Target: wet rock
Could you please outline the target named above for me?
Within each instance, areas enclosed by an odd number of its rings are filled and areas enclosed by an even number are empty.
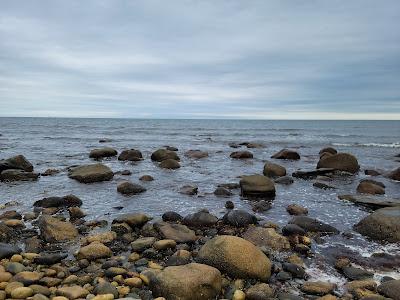
[[[395,242],[400,242],[400,207],[388,207],[377,210],[368,216],[364,218],[357,224],[354,227],[356,231],[374,240],[380,241]]]
[[[40,217],[38,224],[40,229],[41,235],[46,242],[59,242],[73,240],[78,236],[78,232],[74,225],[69,222],[65,222],[53,217],[44,215]]]
[[[357,192],[363,194],[370,194],[374,195],[379,194],[385,194],[385,190],[384,185],[382,186],[383,185],[379,182],[368,180],[363,180],[365,181],[361,181],[359,185],[357,187]]]
[[[116,150],[112,148],[108,147],[103,147],[105,148],[100,148],[91,150],[89,156],[91,158],[95,159],[99,159],[103,158],[116,156],[118,154]]]
[[[346,153],[339,153],[331,156],[325,157],[319,160],[318,164],[317,165],[317,169],[322,168],[334,168],[332,169],[348,172],[353,174],[357,172],[358,172],[359,168],[360,168],[356,157],[350,154]]]
[[[305,231],[310,232],[331,233],[336,234],[340,232],[337,229],[330,225],[324,223],[316,219],[304,216],[296,216],[290,220],[289,223],[297,225],[304,229]]]
[[[300,156],[296,151],[287,149],[283,149],[271,156],[271,158],[279,159],[292,160],[299,160],[300,158]]]
[[[25,271],[25,266],[22,264],[18,262],[9,262],[6,266],[6,271],[14,275],[23,271]]]
[[[167,211],[169,212],[165,212],[162,216],[163,221],[168,222],[177,222],[183,220],[183,217],[179,214],[175,212],[171,211]]]
[[[317,181],[313,183],[313,186],[320,189],[337,189],[333,186],[332,186],[320,181]]]
[[[187,215],[183,220],[183,224],[184,224],[190,227],[209,227],[214,225],[218,222],[218,218],[208,212],[200,211],[195,213]]]
[[[252,143],[247,143],[246,147],[250,149],[258,148],[258,149],[266,147],[264,145],[259,143],[254,143],[254,142]]]
[[[119,184],[118,183],[117,190],[118,192],[124,195],[132,195],[142,193],[146,191],[146,188],[142,187],[141,185],[137,184],[127,181],[126,181]]]
[[[306,275],[304,268],[296,264],[290,263],[284,263],[282,266],[285,271],[290,273],[296,278],[304,279]]]
[[[208,152],[199,150],[190,150],[186,152],[185,151],[185,156],[192,159],[199,159],[204,158],[209,156]]]
[[[167,267],[152,278],[150,282],[150,288],[152,291],[154,296],[162,296],[168,299],[193,300],[207,300],[216,299],[221,290],[222,280],[221,273],[216,269],[206,265],[196,263],[192,263],[187,265]]]
[[[246,300],[266,300],[273,299],[274,293],[273,289],[267,284],[265,283],[259,283],[252,286],[248,289],[246,291]]]
[[[119,296],[118,290],[110,283],[105,281],[97,284],[93,292],[96,295],[103,295],[112,294],[116,300]]]
[[[222,187],[217,187],[215,191],[214,190],[214,195],[216,195],[218,197],[229,197],[233,195],[234,194],[227,189]]]
[[[324,153],[329,153],[333,155],[338,153],[336,149],[332,147],[328,147],[321,149],[319,152],[320,155]]]
[[[141,213],[127,213],[129,214],[124,214],[113,220],[113,224],[118,223],[125,223],[129,225],[129,226],[133,228],[136,227],[141,227],[150,220],[151,220],[151,217]]]
[[[43,273],[27,271],[22,271],[15,275],[12,280],[18,282],[22,283],[23,285],[28,286],[37,283],[42,279],[43,275]]]
[[[139,180],[142,181],[147,181],[145,182],[153,181],[154,179],[152,176],[148,175],[144,175],[140,177]]]
[[[290,244],[287,238],[277,233],[274,228],[253,227],[249,227],[247,231],[243,234],[243,238],[249,241],[255,245],[259,247],[265,247],[277,251],[282,251],[290,249]]]
[[[123,161],[139,161],[143,160],[143,158],[142,153],[138,150],[134,149],[130,149],[128,150],[123,150],[118,157],[118,160]]]
[[[110,168],[102,164],[98,163],[99,164],[85,165],[79,166],[71,169],[68,174],[69,178],[74,179],[82,183],[91,183],[95,182],[108,181],[112,179],[114,175]]]
[[[68,256],[68,254],[64,253],[42,253],[38,256],[33,258],[33,262],[40,265],[52,265],[60,262]]]
[[[317,281],[313,281],[315,282],[308,281],[303,284],[301,288],[302,291],[307,294],[323,296],[324,295],[329,294],[333,292],[335,288],[335,284],[327,282]]]
[[[283,235],[287,236],[296,235],[300,235],[302,236],[306,234],[306,231],[301,227],[295,224],[288,224],[283,227],[282,230]]]
[[[162,168],[167,169],[176,169],[180,168],[180,166],[179,162],[173,159],[168,159],[161,161],[162,162],[158,165]]]
[[[276,275],[276,279],[280,281],[288,281],[292,279],[292,277],[291,273],[285,272],[286,271],[281,271]]]
[[[172,249],[176,247],[176,242],[174,240],[170,239],[163,239],[165,240],[160,240],[155,242],[153,245],[154,248],[158,250],[161,250]]]
[[[225,214],[222,219],[225,224],[231,225],[237,227],[244,227],[249,225],[250,224],[257,224],[258,222],[256,216],[253,215],[243,210],[231,210]]]
[[[60,170],[54,169],[47,169],[42,173],[39,175],[44,176],[52,176],[57,174],[60,173]]]
[[[198,187],[196,186],[189,185],[185,185],[181,187],[179,191],[180,194],[189,195],[196,195],[198,192]]]
[[[350,266],[347,266],[343,268],[342,271],[345,276],[346,277],[351,280],[360,280],[367,279],[373,277],[374,274],[370,272],[363,269]]]
[[[68,209],[69,217],[70,215],[70,220],[74,220],[84,218],[86,215],[86,213],[78,207],[71,207]]]
[[[110,243],[116,239],[117,237],[117,236],[116,232],[112,231],[106,231],[99,233],[90,235],[86,238],[89,243],[95,242]]]
[[[243,196],[255,197],[257,198],[262,197],[271,198],[275,197],[275,189],[274,182],[266,176],[258,175],[252,175],[248,176],[243,176],[240,182],[241,192]]]
[[[399,300],[400,298],[400,280],[392,280],[381,284],[382,285],[378,286],[378,292],[383,295],[387,297],[391,298],[394,300]]]
[[[278,177],[282,177],[286,175],[286,170],[283,166],[270,162],[266,162],[264,166],[263,175],[272,178]]]
[[[251,204],[253,212],[264,212],[272,208],[272,203],[271,201],[261,200],[262,201],[258,201]]]
[[[374,169],[366,169],[365,171],[364,169],[364,173],[365,175],[374,176],[378,176],[382,174],[382,172]]]
[[[290,176],[285,176],[277,178],[274,181],[275,183],[280,184],[289,185],[294,183],[294,181],[292,177]]]
[[[0,181],[33,181],[38,179],[39,178],[39,174],[31,172],[27,172],[22,170],[16,169],[9,169],[2,171],[0,174]]]
[[[99,242],[93,242],[88,245],[80,248],[80,249],[77,254],[77,258],[80,259],[85,259],[90,260],[88,261],[95,260],[101,258],[107,258],[112,256],[112,251],[108,247],[103,244]]]
[[[77,285],[72,285],[74,286],[62,287],[57,289],[56,294],[60,296],[63,296],[69,299],[73,299],[84,298],[89,294],[89,291]]]
[[[393,207],[400,206],[400,199],[391,198],[385,197],[378,197],[363,195],[339,195],[338,198],[342,200],[346,200],[352,202],[356,204],[365,206],[369,207],[373,209],[377,209],[387,207]]]
[[[261,250],[253,244],[241,238],[234,236],[223,236],[218,236],[210,240],[203,245],[198,254],[198,261],[215,267],[221,271],[233,277],[240,278],[254,278],[264,281],[268,280],[271,274],[271,263],[269,260]]]
[[[169,159],[177,161],[180,161],[180,159],[178,155],[173,151],[172,151],[165,149],[159,149],[152,153],[151,158],[152,161],[162,162],[163,161]]]
[[[163,147],[166,147],[164,148],[170,151],[175,151],[175,152],[179,150],[178,148],[174,146],[167,145]]]
[[[235,151],[230,154],[230,157],[234,159],[249,159],[253,158],[253,154],[251,152],[247,151]]]
[[[48,208],[55,207],[79,207],[82,205],[82,201],[77,197],[73,195],[66,195],[68,196],[60,197],[47,197],[40,200],[35,201],[33,205],[33,206],[38,207]]]
[[[393,180],[400,181],[400,167],[396,169],[395,169],[392,171],[386,174],[385,173],[385,177],[389,178]]]
[[[15,299],[25,299],[32,296],[33,295],[33,291],[31,288],[27,287],[19,287],[11,291],[11,297]]]
[[[19,219],[23,219],[22,218],[21,214],[14,210],[10,210],[10,211],[3,212],[0,216],[0,220]]]
[[[226,209],[234,209],[234,207],[235,207],[233,202],[231,201],[226,201],[225,206]]]
[[[219,184],[218,187],[220,187],[225,188],[230,190],[235,189],[236,189],[240,188],[240,184],[238,183],[226,183],[224,184]]]
[[[291,204],[287,206],[286,211],[291,215],[297,215],[295,216],[302,215],[307,215],[308,213],[308,209],[302,206],[295,204]]]
[[[154,225],[164,239],[171,239],[179,243],[193,242],[197,239],[194,231],[188,228],[187,226],[179,224],[159,223]]]
[[[318,168],[320,169],[312,170],[298,170],[292,173],[292,176],[296,178],[309,179],[313,179],[323,175],[331,174],[336,169],[330,168]]]
[[[5,160],[0,160],[0,173],[5,170],[12,169],[17,169],[22,170],[26,172],[33,172],[33,165],[22,155],[18,155]]]
[[[152,247],[156,240],[156,238],[152,237],[145,237],[137,239],[131,243],[131,245],[132,251],[137,252],[141,252],[148,248]]]

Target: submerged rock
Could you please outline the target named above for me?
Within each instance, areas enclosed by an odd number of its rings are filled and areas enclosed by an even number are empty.
[[[91,183],[95,182],[108,181],[112,179],[114,175],[110,168],[102,164],[98,163],[99,164],[85,165],[80,166],[70,169],[68,176],[72,179],[74,179],[82,183]]]
[[[354,227],[356,231],[374,240],[381,241],[385,241],[394,243],[400,241],[400,205],[395,207],[391,207],[383,208],[377,210],[368,216],[364,218],[357,224]]]
[[[251,152],[247,151],[235,151],[230,154],[230,157],[234,159],[248,159],[253,158],[253,154]]]
[[[199,159],[204,158],[209,156],[208,152],[199,150],[190,150],[186,152],[185,151],[185,156],[192,159]]]
[[[258,175],[251,175],[249,176],[243,176],[240,182],[241,192],[243,196],[258,197],[262,197],[271,198],[275,197],[275,189],[274,182],[266,176]]]
[[[195,263],[191,263],[183,266],[172,266],[166,268],[154,276],[150,281],[150,288],[152,291],[154,296],[166,297],[168,299],[193,300],[209,300],[216,299],[220,292],[221,291],[222,281],[221,273],[215,268],[207,265]]]
[[[127,150],[123,150],[119,156],[118,155],[118,160],[123,161],[139,161],[143,160],[143,158],[142,153],[138,150],[134,149],[131,149]]]
[[[100,148],[91,150],[89,156],[91,158],[95,159],[99,159],[107,157],[112,157],[117,155],[118,153],[115,149],[108,147],[103,147],[105,148]]]
[[[271,262],[260,249],[253,244],[239,237],[223,235],[222,236],[218,236],[210,240],[203,245],[198,254],[198,261],[212,266],[229,275],[235,278],[252,278],[264,281],[268,280],[271,274]]]
[[[198,192],[198,188],[197,186],[185,185],[180,188],[179,193],[186,195],[191,195],[189,196],[196,195]]]
[[[39,178],[39,174],[38,173],[28,172],[18,169],[9,169],[2,171],[0,174],[0,181],[34,181],[38,179]]]
[[[17,169],[22,170],[26,172],[33,172],[33,165],[22,155],[18,155],[4,160],[0,160],[0,173],[5,170],[12,169]]]
[[[290,176],[285,176],[277,178],[274,181],[275,183],[280,184],[289,185],[294,183],[294,181],[292,177]]]
[[[292,160],[299,160],[300,158],[300,156],[296,151],[287,149],[283,149],[271,156],[271,158],[279,159]]]
[[[379,197],[367,195],[339,195],[338,198],[342,200],[345,200],[350,201],[356,204],[366,206],[371,208],[376,209],[387,207],[391,207],[400,206],[400,199],[391,198],[383,197]]]
[[[266,162],[264,166],[263,172],[264,176],[270,177],[273,178],[278,177],[282,177],[286,175],[286,169],[282,166],[274,163],[268,162]]]
[[[180,161],[180,159],[178,155],[173,151],[172,151],[165,149],[159,149],[154,152],[153,152],[151,156],[151,160],[159,162],[161,162],[165,160],[170,159],[177,161]]]
[[[304,216],[296,216],[290,220],[288,224],[294,224],[299,226],[308,232],[333,233],[336,234],[340,232],[337,229],[330,225],[324,223],[316,219]]]
[[[161,161],[162,162],[158,165],[162,168],[167,169],[176,169],[180,168],[180,165],[178,161],[173,159],[168,159]]]
[[[297,178],[308,179],[312,179],[317,177],[318,176],[325,175],[333,173],[333,171],[336,169],[330,168],[318,168],[320,169],[312,170],[298,170],[292,173],[292,176]]]
[[[325,157],[320,159],[317,165],[317,169],[324,168],[332,168],[336,170],[348,172],[353,174],[357,172],[359,172],[358,171],[360,167],[359,165],[356,157],[350,154],[346,153],[338,153],[333,155]]]
[[[40,200],[35,201],[33,205],[33,206],[38,207],[48,208],[53,207],[75,207],[75,206],[79,207],[82,205],[82,201],[77,197],[74,195],[66,195],[68,196],[60,197],[47,197]]]
[[[122,194],[125,195],[132,195],[142,193],[146,191],[146,188],[142,187],[141,185],[137,184],[127,181],[120,183],[117,187],[117,191]]]

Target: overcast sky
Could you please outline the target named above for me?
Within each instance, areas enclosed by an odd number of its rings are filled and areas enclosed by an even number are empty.
[[[400,119],[400,0],[322,1],[281,1],[214,1],[115,1],[69,1],[32,1],[0,0],[0,116],[105,117],[168,118],[245,118],[292,119]]]

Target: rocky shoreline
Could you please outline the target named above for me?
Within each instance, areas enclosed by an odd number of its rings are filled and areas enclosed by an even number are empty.
[[[341,286],[322,280],[309,280],[305,261],[314,260],[313,243],[323,243],[324,236],[346,234],[320,220],[309,217],[307,208],[294,203],[287,207],[289,221],[284,227],[261,219],[249,212],[235,208],[229,198],[232,190],[239,189],[242,197],[251,201],[254,212],[268,211],[277,192],[276,185],[292,183],[296,180],[314,180],[314,187],[328,190],[336,188],[330,183],[336,178],[350,176],[361,171],[357,158],[347,153],[339,153],[332,147],[321,149],[315,170],[299,170],[289,176],[285,167],[278,164],[277,160],[298,160],[302,157],[295,150],[283,149],[272,156],[274,161],[267,161],[259,174],[240,176],[239,182],[222,184],[214,191],[215,196],[227,198],[224,217],[219,218],[205,210],[184,216],[172,211],[165,212],[160,221],[138,211],[119,216],[109,223],[105,220],[85,220],[87,212],[81,210],[82,200],[74,195],[48,197],[36,201],[31,212],[20,213],[12,207],[17,203],[4,204],[0,220],[0,299],[116,299],[120,298],[141,299],[247,299],[251,300],[278,299],[400,299],[400,279],[385,277],[378,283],[371,268],[364,268],[350,255],[338,255],[331,265],[348,281]],[[356,231],[373,240],[383,243],[400,243],[400,200],[380,197],[385,191],[385,184],[369,178],[361,181],[353,195],[340,195],[338,199],[367,207],[373,211],[353,227]],[[136,162],[144,159],[142,153],[135,149],[123,150],[120,154],[113,148],[106,147],[92,150],[88,156],[96,161],[92,164],[68,167],[68,177],[83,184],[113,180],[115,173],[100,160],[118,156],[118,160]],[[41,174],[35,173],[33,166],[22,154],[8,159],[0,160],[0,180],[5,182],[36,181],[42,176],[56,175],[60,170],[50,169]],[[152,152],[151,160],[161,168],[178,171],[182,166],[176,147],[166,147]],[[146,192],[146,187],[125,180],[116,187],[117,191],[127,197]],[[376,259],[389,270],[400,267],[398,253],[391,256],[382,256]],[[231,152],[230,159],[252,159],[254,154],[247,150]],[[184,154],[189,159],[202,159],[209,156],[206,151],[190,150]],[[186,185],[180,188],[181,194],[194,195],[198,192],[196,186]],[[384,173],[388,179],[400,181],[400,168]],[[262,147],[261,143],[232,144],[233,149],[244,145],[249,149]],[[363,170],[370,177],[383,173],[378,170]],[[151,175],[139,178],[142,182],[155,180]],[[128,169],[120,174],[130,174]]]

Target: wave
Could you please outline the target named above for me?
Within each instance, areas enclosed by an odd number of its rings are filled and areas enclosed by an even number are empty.
[[[333,146],[352,147],[375,147],[394,148],[400,148],[400,143],[398,142],[394,143],[349,143],[332,143]]]

